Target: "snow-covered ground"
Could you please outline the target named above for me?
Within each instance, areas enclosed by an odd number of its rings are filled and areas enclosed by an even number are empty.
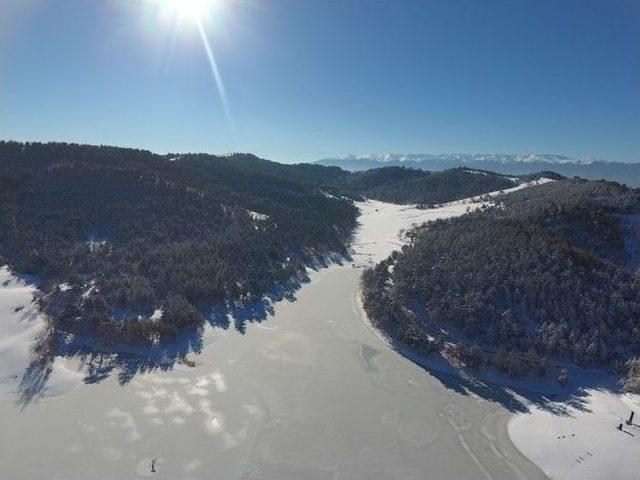
[[[254,211],[250,211],[249,209],[248,213],[251,218],[256,221],[265,221],[269,219],[269,215],[261,213]]]
[[[545,473],[554,480],[640,480],[640,413],[640,400],[638,396],[624,395],[590,388],[579,403],[573,405],[569,402],[555,404],[556,408],[541,408],[531,404],[530,412],[517,414],[509,424],[510,437],[520,451],[542,468]],[[632,410],[636,412],[632,425],[625,424]],[[617,428],[621,422],[623,426],[622,432]]]
[[[43,318],[39,314],[33,302],[33,296],[36,291],[36,287],[28,282],[13,275],[6,266],[0,266],[0,400],[7,395],[18,391],[23,374],[32,357],[30,349],[43,332],[45,327]],[[51,375],[43,393],[45,395],[53,395],[61,393],[79,384],[81,380],[81,375],[66,368],[61,360],[55,361]]]

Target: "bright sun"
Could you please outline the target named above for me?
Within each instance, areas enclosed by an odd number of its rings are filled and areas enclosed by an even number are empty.
[[[166,5],[170,7],[181,16],[194,20],[201,20],[211,9],[217,0],[162,0]]]

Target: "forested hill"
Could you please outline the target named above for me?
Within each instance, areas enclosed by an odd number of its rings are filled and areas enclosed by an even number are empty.
[[[447,348],[464,363],[474,366],[489,362],[513,375],[523,374],[528,370],[543,371],[548,358],[562,358],[585,364],[612,364],[619,367],[640,351],[640,191],[605,181],[564,180],[529,188],[501,197],[498,205],[457,218],[432,222],[410,232],[410,244],[363,275],[364,305],[373,322],[398,342],[427,350]],[[630,370],[638,371],[637,365],[629,363]],[[450,348],[450,341],[459,344],[455,349]],[[629,379],[626,384],[630,388],[634,380]],[[635,388],[640,387],[640,380],[635,380]]]
[[[561,177],[551,172],[545,172],[541,174],[512,177],[487,171],[464,168],[456,168],[449,170],[437,172],[432,172],[400,167],[386,167],[365,171],[354,172],[332,179],[331,183],[336,188],[341,188],[348,192],[357,193],[369,198],[388,202],[404,204],[432,204],[443,203],[474,196],[483,193],[511,188],[524,181],[544,176],[555,179]]]
[[[144,150],[52,143],[0,142],[0,260],[18,272],[36,274],[45,280],[45,306],[60,330],[135,340],[152,336],[171,336],[183,327],[203,324],[202,305],[253,301],[303,275],[306,264],[334,253],[347,254],[348,242],[359,212],[351,200],[363,196],[397,202],[443,202],[513,186],[520,181],[497,174],[459,169],[438,173],[400,168],[386,168],[368,172],[349,173],[338,168],[307,164],[285,165],[244,154],[221,156],[197,154],[158,155]],[[156,309],[162,310],[162,316],[151,318]]]
[[[275,286],[282,285],[302,274],[306,263],[334,252],[344,253],[358,213],[351,201],[321,194],[314,172],[261,160],[248,154],[229,157],[200,156],[166,157],[139,150],[59,144],[0,143],[2,199],[0,241],[3,260],[18,272],[38,274],[54,285],[64,285],[49,293],[57,325],[67,330],[114,336],[110,326],[116,325],[123,335],[140,334],[142,325],[155,334],[171,335],[181,327],[203,323],[196,305],[259,298]],[[147,319],[156,307],[165,310],[161,321],[140,321],[138,313]],[[330,177],[334,169],[316,168]],[[114,316],[125,320],[112,323]]]
[[[430,172],[418,171],[419,175],[414,174],[400,182],[380,182],[369,187],[365,190],[365,194],[371,198],[394,203],[420,203],[425,204],[442,203],[473,196],[480,192],[488,192],[511,188],[517,185],[517,181],[492,172],[468,170],[468,169],[459,168],[440,172]],[[379,177],[381,173],[391,170],[407,170],[400,168],[389,167],[382,170],[372,170],[353,174],[353,182],[358,183],[371,184],[372,177]]]

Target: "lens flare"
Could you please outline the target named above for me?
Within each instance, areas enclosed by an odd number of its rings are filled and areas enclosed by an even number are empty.
[[[232,126],[232,120],[228,103],[225,87],[221,76],[212,50],[201,20],[196,18],[196,23],[210,66],[218,91],[220,98],[228,123]]]
[[[223,0],[157,0],[157,2],[165,11],[165,13],[170,12],[175,16],[193,23],[197,29],[204,48],[212,75],[215,82],[227,122],[232,128],[233,124],[223,79],[221,75],[208,37],[205,29],[204,22],[207,18],[210,18],[221,5]]]

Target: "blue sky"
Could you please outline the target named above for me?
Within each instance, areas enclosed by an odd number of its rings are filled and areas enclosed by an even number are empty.
[[[1,133],[3,139],[56,140],[146,148],[159,152],[204,151],[214,153],[244,151],[281,161],[309,161],[329,156],[374,152],[415,153],[539,152],[622,161],[640,161],[640,1],[546,1],[306,0],[218,0],[202,21],[226,89],[230,116],[225,113],[195,21],[153,0],[1,0]]]

